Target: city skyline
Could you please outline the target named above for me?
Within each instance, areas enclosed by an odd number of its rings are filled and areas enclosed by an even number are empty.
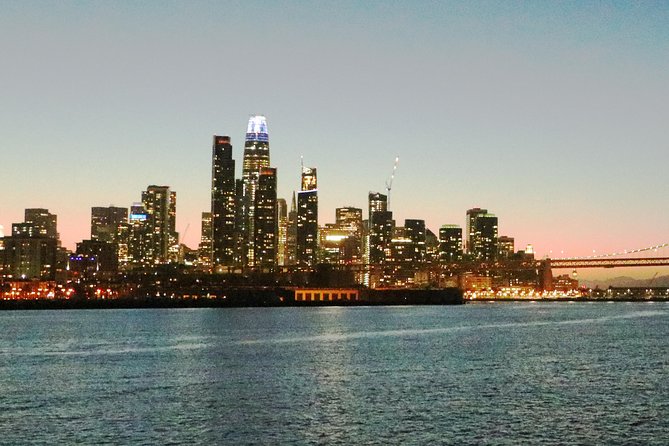
[[[2,136],[3,158],[1,224],[6,235],[27,208],[47,208],[58,216],[60,235],[68,249],[89,236],[90,207],[110,205],[129,206],[148,184],[165,184],[179,193],[177,232],[190,226],[184,242],[194,249],[199,242],[200,213],[209,210],[211,135],[230,135],[239,178],[246,117],[251,112],[267,114],[272,135],[272,165],[278,168],[278,196],[287,200],[299,189],[300,157],[319,170],[319,224],[335,222],[335,207],[352,206],[365,209],[368,191],[383,192],[396,155],[401,156],[390,207],[396,220],[422,218],[435,234],[444,223],[465,226],[465,210],[475,207],[488,208],[500,218],[499,234],[515,237],[517,247],[534,244],[538,257],[557,252],[578,256],[649,246],[666,242],[669,220],[659,200],[669,192],[666,180],[648,171],[669,161],[662,117],[668,112],[667,53],[666,7],[606,3],[584,7],[557,5],[421,3],[417,6],[343,3],[309,10],[289,1],[274,7],[251,2],[247,8],[202,3],[183,18],[179,4],[134,6],[130,4],[47,7],[41,12],[37,4],[9,5],[0,26],[10,63],[3,84]],[[208,30],[209,13],[226,10],[227,27]],[[220,59],[213,62],[207,53],[225,42]],[[183,32],[181,42],[165,33],[174,24]],[[206,74],[205,61],[214,63],[220,78]],[[239,32],[251,28],[251,15],[259,26],[254,36]],[[260,56],[266,71],[249,68]],[[350,41],[337,41],[336,31],[345,33]],[[17,31],[21,28],[36,30],[32,37]],[[39,67],[49,66],[48,77]]]

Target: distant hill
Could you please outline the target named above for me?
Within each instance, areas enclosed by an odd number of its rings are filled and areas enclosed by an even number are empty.
[[[627,276],[623,276],[602,280],[580,280],[579,282],[581,286],[585,286],[591,288],[607,288],[611,286],[616,287],[669,287],[669,275],[662,275],[664,276],[659,276],[654,279],[635,279]]]

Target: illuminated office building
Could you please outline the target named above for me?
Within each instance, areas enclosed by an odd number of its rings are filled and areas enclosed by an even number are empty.
[[[411,256],[413,262],[418,264],[426,262],[426,232],[425,221],[421,219],[405,219],[404,227],[406,236],[411,242],[412,255]]]
[[[213,234],[212,221],[212,214],[209,212],[202,212],[201,217],[201,233],[200,242],[198,246],[198,265],[204,269],[208,269],[212,267],[213,249],[213,245],[212,238]]]
[[[142,203],[134,203],[130,209],[128,225],[128,243],[127,264],[134,266],[138,266],[149,265],[151,259],[148,254],[149,236],[149,232],[148,215]]]
[[[275,168],[270,168],[266,167],[260,169],[257,181],[257,188],[255,192],[254,235],[254,252],[253,256],[254,262],[253,266],[261,270],[271,270],[276,266],[277,244],[277,173]]]
[[[112,243],[118,243],[119,229],[128,219],[128,208],[111,206],[109,207],[91,207],[91,240]]]
[[[476,244],[477,235],[475,227],[475,221],[477,216],[487,214],[487,209],[475,208],[467,210],[466,229],[466,237],[465,249],[468,254],[473,254],[474,247]]]
[[[288,213],[286,235],[286,242],[284,260],[284,265],[295,265],[297,262],[296,245],[297,247],[297,205],[295,192],[293,192],[290,209]]]
[[[12,224],[12,236],[2,238],[3,248],[0,252],[0,261],[4,276],[19,279],[54,280],[55,277],[59,242],[56,224],[57,216],[49,213],[47,209],[25,209],[25,222]]]
[[[111,206],[107,207],[91,207],[91,241],[111,244],[115,253],[115,259],[109,261],[111,265],[111,270],[117,268],[119,263],[125,263],[127,255],[128,232],[127,228],[128,218],[128,208]],[[99,250],[104,250],[104,256],[108,255],[109,248],[95,248]],[[94,249],[90,248],[91,254]],[[107,260],[104,265],[108,265]]]
[[[387,286],[405,286],[413,283],[417,264],[416,259],[417,252],[416,247],[416,243],[408,234],[412,231],[407,229],[406,227],[395,227],[392,231],[392,237],[385,250],[385,254],[383,273],[383,284]]]
[[[369,217],[374,212],[385,212],[388,210],[387,203],[388,205],[387,195],[382,194],[377,192],[369,192],[368,198],[369,210]]]
[[[359,237],[362,237],[363,228],[362,209],[353,207],[343,207],[341,208],[336,208],[336,223],[339,228],[347,229],[354,233]]]
[[[256,262],[254,257],[256,250],[254,245],[256,232],[254,227],[256,219],[255,214],[256,195],[261,169],[270,167],[270,157],[268,133],[266,118],[260,115],[250,116],[246,132],[242,174],[243,186],[243,226],[241,230],[245,239],[244,250],[244,263],[249,266],[255,266]]]
[[[229,136],[213,136],[212,157],[211,213],[211,238],[212,254],[211,263],[216,267],[232,267],[237,263],[235,234],[236,228],[236,197],[235,162],[232,157],[232,147]]]
[[[505,236],[500,236],[497,241],[498,245],[498,257],[501,259],[509,259],[514,255],[515,251],[515,241],[513,237]]]
[[[0,263],[4,263],[3,270],[3,275],[17,279],[54,280],[55,277],[57,256],[57,240],[53,238],[37,236],[15,235],[8,237],[4,237],[4,250],[0,254],[4,254],[4,259],[0,256]]]
[[[442,225],[439,231],[439,247],[438,256],[440,262],[447,263],[460,261],[463,259],[462,240],[462,228],[457,225]]]
[[[363,213],[361,208],[349,207],[336,208],[336,224],[338,228],[347,232],[348,236],[344,244],[344,251],[340,254],[344,263],[363,263],[363,258],[362,253],[364,233],[364,228],[362,216]]]
[[[387,196],[379,193],[370,192],[368,197],[369,201],[368,240],[367,244],[368,254],[368,263],[373,264],[383,263],[385,258],[385,250],[388,246],[392,238],[394,223],[392,216],[392,212],[387,211]]]
[[[296,247],[297,261],[298,265],[307,267],[315,265],[317,260],[318,238],[318,206],[317,183],[317,173],[316,168],[312,168],[302,167],[301,188],[297,195],[297,220]]]
[[[488,261],[497,259],[498,249],[497,243],[498,237],[498,220],[496,215],[486,213],[477,215],[474,221],[474,233],[476,234],[471,253],[476,260]]]
[[[59,235],[57,231],[57,215],[49,213],[48,209],[38,208],[31,208],[29,209],[25,209],[24,222],[32,225],[40,236],[58,240],[59,239]]]
[[[170,191],[169,186],[161,186],[151,185],[142,194],[142,201],[147,217],[146,222],[148,227],[145,260],[150,264],[157,264],[166,263],[170,260],[169,255],[171,247],[177,244],[178,235],[175,230],[176,220],[176,192]]]
[[[280,197],[277,201],[277,219],[278,224],[277,237],[277,265],[282,266],[287,265],[286,260],[286,250],[288,226],[288,212],[286,200]]]

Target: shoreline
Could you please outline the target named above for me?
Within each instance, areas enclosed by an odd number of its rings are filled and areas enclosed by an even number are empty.
[[[669,299],[663,298],[651,299],[641,298],[607,299],[582,298],[574,299],[561,299],[557,298],[532,300],[524,299],[488,299],[466,300],[461,302],[447,301],[438,301],[422,299],[397,299],[342,301],[303,302],[257,299],[242,301],[232,299],[210,298],[174,298],[160,297],[158,298],[131,298],[79,300],[49,299],[11,300],[0,301],[0,311],[41,310],[73,310],[140,309],[219,308],[298,308],[321,307],[351,307],[374,306],[439,306],[477,304],[519,303],[536,304],[561,302],[568,303],[669,303]]]

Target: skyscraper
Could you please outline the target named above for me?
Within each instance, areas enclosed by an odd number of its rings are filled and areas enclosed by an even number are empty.
[[[212,221],[212,214],[209,212],[202,212],[201,217],[201,237],[198,249],[198,265],[204,269],[208,269],[212,267],[213,249],[213,243],[212,238],[213,234]]]
[[[515,250],[515,241],[513,237],[505,236],[500,236],[497,241],[498,243],[498,258],[507,259],[513,257]]]
[[[286,247],[288,227],[288,213],[286,200],[280,197],[277,201],[277,222],[278,226],[277,239],[277,265],[282,266],[286,265]]]
[[[413,250],[412,257],[412,261],[415,263],[424,263],[426,260],[426,232],[425,221],[421,219],[405,219],[405,225],[404,223],[406,237],[411,240],[411,249]]]
[[[369,213],[370,219],[373,212],[384,212],[388,210],[387,205],[387,195],[382,194],[377,192],[369,192],[368,200],[369,208]]]
[[[317,183],[317,173],[316,168],[302,167],[301,190],[298,194],[297,213],[297,265],[310,267],[316,264],[317,259],[318,237],[318,206]]]
[[[498,249],[497,243],[498,233],[498,220],[496,216],[492,214],[485,213],[477,216],[474,221],[474,227],[476,235],[471,253],[473,254],[475,259],[488,261],[497,259]]]
[[[242,232],[245,240],[244,252],[245,264],[255,266],[255,227],[255,214],[256,192],[258,188],[259,175],[262,168],[268,168],[270,164],[269,142],[266,118],[261,115],[254,115],[249,119],[246,133],[242,172],[243,188],[244,215]]]
[[[136,267],[153,263],[153,257],[148,257],[149,230],[150,231],[147,213],[145,207],[142,203],[133,203],[130,209],[128,229],[128,247],[126,259],[129,264]]]
[[[287,226],[286,241],[284,265],[295,265],[296,263],[297,226],[297,213],[296,194],[293,192],[290,209],[288,213]]]
[[[277,197],[276,191],[277,183],[276,168],[260,168],[257,183],[257,188],[255,192],[254,237],[254,253],[253,257],[254,261],[253,266],[257,267],[262,270],[270,270],[274,268],[276,264],[277,244],[277,211],[276,207]]]
[[[127,259],[128,208],[111,206],[107,207],[91,207],[91,240],[82,242],[77,248],[77,252],[81,254],[94,255],[98,255],[104,252],[102,264],[106,269],[114,271],[118,268],[119,264],[124,264]],[[109,243],[110,247],[100,245]]]
[[[119,229],[123,224],[127,223],[128,217],[128,208],[111,206],[107,207],[91,207],[91,240],[112,243],[118,243],[119,233]]]
[[[462,260],[463,255],[462,248],[462,228],[457,225],[447,225],[442,226],[439,231],[439,261],[446,263],[458,261]]]
[[[0,253],[5,255],[0,260],[3,264],[3,273],[17,279],[30,279],[51,280],[55,278],[57,267],[58,236],[56,224],[57,216],[44,209],[25,209],[25,222],[12,224],[12,236],[3,238],[3,249]]]
[[[336,224],[339,229],[346,230],[349,235],[346,244],[346,250],[343,254],[343,259],[348,263],[362,263],[362,249],[364,233],[362,214],[362,209],[353,207],[336,208]]]
[[[212,248],[211,261],[216,267],[229,267],[234,266],[236,260],[235,251],[235,218],[236,204],[235,163],[232,157],[232,147],[229,136],[218,136],[213,136],[212,159],[211,213],[211,226],[212,230],[211,239]]]
[[[156,264],[165,263],[169,261],[170,248],[177,244],[178,236],[175,229],[176,205],[176,192],[170,190],[169,186],[161,186],[151,185],[142,194],[142,201],[146,213],[147,219],[146,219],[148,232],[146,235],[147,244],[146,245],[145,260],[150,264]]]
[[[48,209],[38,208],[32,208],[28,209],[25,209],[25,215],[24,222],[32,225],[40,236],[58,240],[59,239],[59,235],[57,231],[57,215],[49,213]]]
[[[385,249],[388,247],[392,237],[394,222],[392,218],[392,212],[387,211],[387,196],[379,193],[370,192],[368,197],[369,201],[368,240],[368,263],[373,264],[383,263],[385,258]]]
[[[477,235],[475,227],[475,221],[477,216],[485,214],[488,212],[487,209],[475,208],[467,210],[466,231],[466,237],[465,249],[467,253],[472,254],[475,246],[476,242]]]

